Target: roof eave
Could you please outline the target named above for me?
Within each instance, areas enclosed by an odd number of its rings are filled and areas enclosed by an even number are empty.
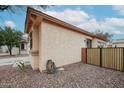
[[[75,30],[75,32],[78,32],[84,34],[93,38],[96,38],[102,40],[106,42],[106,40],[102,38],[96,36],[89,32],[79,28],[70,24],[65,22],[53,17],[41,12],[41,11],[36,10],[32,8],[28,7],[27,10],[27,12],[25,24],[25,32],[28,33],[29,32],[28,29],[28,24],[29,26],[28,21],[30,20],[29,17],[29,12],[31,12],[36,15],[42,16],[42,18],[53,22],[60,25],[64,26],[70,29]]]

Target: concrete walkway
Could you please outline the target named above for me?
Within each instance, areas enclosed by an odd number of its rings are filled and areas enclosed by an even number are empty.
[[[0,66],[6,65],[10,65],[14,64],[17,60],[21,60],[25,62],[29,61],[29,56],[23,57],[25,56],[21,57],[14,57],[10,58],[12,57],[8,58],[1,58],[0,61]]]

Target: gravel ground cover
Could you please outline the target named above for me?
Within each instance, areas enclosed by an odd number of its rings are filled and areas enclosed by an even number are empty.
[[[54,87],[55,88],[75,88],[96,88],[94,87],[98,88],[103,87],[101,88],[106,88],[106,87],[110,88],[114,87],[119,88],[117,87],[123,88],[124,86],[124,72],[117,71],[109,69],[103,68],[98,67],[96,66],[85,64],[83,64],[79,62],[79,63],[63,66],[65,70],[63,71],[57,71],[57,73],[53,74],[47,74],[44,72],[40,73],[39,71],[33,71],[30,66],[27,66],[24,72],[19,71],[17,68],[13,68],[12,66],[4,66],[0,67],[0,87],[8,88],[12,87],[13,88],[19,87],[20,88],[26,87],[27,88],[33,87],[37,88],[43,88],[45,87],[50,88]]]

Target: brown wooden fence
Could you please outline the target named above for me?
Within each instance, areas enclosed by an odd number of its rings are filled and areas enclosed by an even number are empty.
[[[86,51],[86,62],[89,64],[91,64],[107,68],[116,69],[114,70],[124,71],[124,48],[87,48]]]

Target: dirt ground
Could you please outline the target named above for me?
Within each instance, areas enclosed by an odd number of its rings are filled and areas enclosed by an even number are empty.
[[[17,69],[18,68],[14,68],[11,66],[1,66],[0,69],[0,87],[9,88],[17,88],[17,87],[21,88],[25,87],[28,88],[32,87],[39,88],[43,88],[45,87],[50,88],[54,87],[55,88],[75,88],[95,88],[93,87],[100,88],[98,87],[104,88],[108,87],[106,88],[118,87],[123,88],[124,86],[124,72],[121,72],[109,69],[97,67],[98,66],[87,65],[89,64],[75,63],[77,64],[73,64],[64,66],[65,71],[58,71],[54,74],[48,74],[44,72],[40,73],[42,72],[37,71],[33,71],[30,66],[27,66],[25,70],[25,71],[22,72]]]

